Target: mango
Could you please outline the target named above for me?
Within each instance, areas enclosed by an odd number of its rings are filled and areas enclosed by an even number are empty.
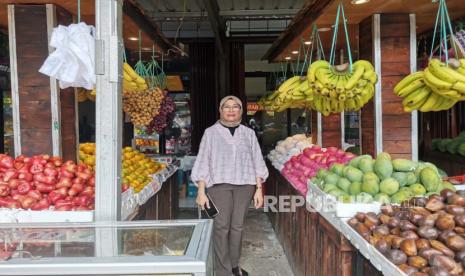
[[[354,196],[359,194],[360,192],[361,194],[361,186],[362,186],[361,182],[355,182],[351,183],[351,184],[349,188],[349,194]]]
[[[352,182],[361,182],[363,178],[363,172],[356,168],[352,167],[348,167],[344,172],[344,176]]]
[[[349,189],[351,185],[351,182],[346,178],[342,177],[338,179],[337,185],[338,187],[345,192],[349,193]]]
[[[391,201],[389,195],[383,193],[379,193],[374,196],[374,201],[378,202],[382,204],[389,204]]]
[[[371,157],[370,155],[360,155],[362,156],[358,156],[352,159],[349,163],[350,166],[358,168],[359,166],[359,164],[360,160],[366,157],[372,158]]]
[[[414,183],[416,184],[412,184],[409,188],[412,192],[414,196],[421,196],[425,194],[426,194],[427,191],[423,185],[419,183]]]
[[[393,166],[391,160],[384,158],[380,158],[378,157],[375,162],[374,169],[374,171],[378,176],[381,180],[385,179],[392,176],[393,170]]]
[[[358,167],[363,173],[372,172],[374,171],[374,163],[372,158],[370,157],[365,157],[361,159],[358,165]]]
[[[337,198],[340,196],[346,195],[346,193],[340,189],[339,188],[336,188],[332,189],[327,193]]]
[[[442,188],[445,189],[449,189],[455,192],[456,191],[456,187],[451,183],[447,181],[443,181],[442,184]]]
[[[379,191],[379,179],[376,174],[372,173],[368,173],[363,176],[362,184],[361,188],[362,192],[368,193],[372,195],[374,195],[378,193]]]
[[[321,179],[324,179],[325,177],[329,172],[325,169],[321,168],[322,169],[319,169],[316,176]]]
[[[346,165],[340,164],[336,164],[338,163],[334,164],[333,164],[330,170],[334,173],[340,176],[344,175],[343,174],[343,170],[345,166]]]
[[[323,188],[323,190],[326,194],[327,193],[331,190],[336,188],[338,187],[334,184],[325,184]]]
[[[441,183],[442,182],[437,173],[432,168],[428,167],[427,167],[420,171],[420,180],[421,182],[428,192],[435,191],[437,191],[438,187]]]
[[[416,162],[410,160],[404,159],[394,159],[393,161],[392,159],[392,164],[395,171],[404,172],[406,172],[415,171],[417,164]]]
[[[417,176],[412,172],[408,172],[407,174],[406,172],[406,176],[407,180],[406,185],[410,185],[416,183],[417,181]]]
[[[389,153],[383,152],[379,154],[378,154],[376,159],[383,159],[390,160],[392,159]]]
[[[391,202],[399,204],[406,200],[407,200],[411,197],[410,196],[406,191],[400,191],[391,196]]]
[[[352,203],[354,200],[353,196],[351,196],[346,194],[338,197],[338,201],[342,202],[343,203]]]
[[[324,178],[325,184],[332,184],[336,185],[338,180],[339,180],[340,177],[334,173],[333,172],[329,172]]]
[[[380,184],[379,185],[380,192],[388,195],[392,195],[398,192],[400,186],[398,181],[396,179],[392,178],[387,178],[383,180],[382,180]]]
[[[407,173],[403,172],[395,172],[392,174],[392,178],[393,178],[399,182],[400,187],[403,187],[407,185],[408,176]],[[416,176],[415,179],[416,181]],[[414,174],[413,175],[414,177]]]

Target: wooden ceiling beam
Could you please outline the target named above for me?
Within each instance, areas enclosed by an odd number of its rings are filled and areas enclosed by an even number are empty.
[[[285,50],[288,45],[291,44],[294,39],[302,34],[303,31],[310,25],[317,20],[317,19],[323,12],[334,0],[308,0],[304,5],[301,10],[297,13],[291,22],[288,26],[285,31],[282,32],[278,38],[272,45],[262,59],[271,62],[277,58],[281,52]]]
[[[213,32],[215,36],[215,39],[220,51],[220,53],[223,57],[225,54],[225,50],[226,38],[225,33],[226,29],[225,27],[226,25],[224,19],[220,15],[220,9],[217,0],[203,0],[203,3],[208,14],[208,18],[210,22]]]
[[[148,35],[165,54],[169,49],[174,49],[173,44],[165,37],[157,23],[153,22],[147,18],[143,11],[143,9],[132,1],[124,1],[123,7],[123,11],[140,29],[142,31]]]

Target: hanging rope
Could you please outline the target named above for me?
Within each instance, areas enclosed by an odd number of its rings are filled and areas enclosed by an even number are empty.
[[[453,42],[454,34],[450,18],[445,0],[439,0],[439,5],[438,12],[436,17],[431,46],[430,59],[432,58],[434,53],[436,36],[439,27],[439,58],[442,59],[442,53],[444,50],[445,62],[447,65],[449,62],[449,54],[448,49],[449,51],[448,40],[448,31],[451,40],[450,44],[453,46],[455,57],[458,57],[457,47],[455,43]]]
[[[352,71],[352,59],[350,43],[347,25],[347,20],[345,16],[344,10],[342,2],[339,2],[336,18],[334,26],[334,29],[332,42],[330,55],[330,59],[329,64],[334,65],[336,57],[337,36],[339,27],[339,21],[342,14],[342,18],[344,30],[346,41],[347,52],[349,60],[349,69],[351,73]]]

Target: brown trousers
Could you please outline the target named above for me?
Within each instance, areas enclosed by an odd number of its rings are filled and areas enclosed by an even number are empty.
[[[216,276],[232,276],[232,268],[238,267],[241,254],[243,225],[249,207],[255,191],[255,185],[243,185],[221,184],[217,184],[207,189],[207,192],[219,211],[219,213],[214,219],[214,241],[215,273]]]

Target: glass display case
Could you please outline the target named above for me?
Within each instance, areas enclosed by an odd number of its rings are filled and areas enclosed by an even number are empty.
[[[138,221],[132,222],[61,224],[0,224],[0,275],[196,275],[213,275],[212,248],[211,238],[212,228],[212,220],[175,220],[171,221]]]

